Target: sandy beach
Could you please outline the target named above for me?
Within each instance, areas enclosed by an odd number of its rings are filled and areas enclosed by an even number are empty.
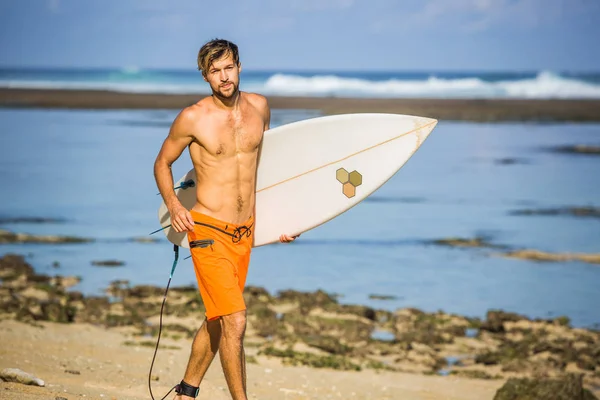
[[[0,368],[18,368],[34,374],[46,382],[46,387],[25,386],[20,384],[0,382],[1,397],[6,400],[51,399],[62,397],[68,399],[148,399],[147,375],[154,348],[146,346],[131,346],[123,344],[133,336],[124,329],[108,330],[88,324],[70,324],[42,323],[37,326],[14,321],[3,321],[0,327],[1,352]],[[250,399],[432,399],[466,399],[479,400],[492,399],[496,391],[504,382],[499,380],[489,381],[455,377],[428,376],[403,373],[367,371],[356,372],[327,370],[304,367],[284,366],[277,360],[258,356],[256,363],[247,366]],[[153,374],[160,380],[153,382],[154,398],[161,398],[181,378],[189,352],[190,340],[161,340],[161,346],[171,346],[175,349],[160,349]],[[216,359],[202,384],[199,399],[230,399],[218,359]],[[250,349],[248,355],[256,352]]]
[[[272,109],[300,109],[319,110],[326,115],[363,112],[394,113],[425,116],[445,120],[458,120],[484,122],[503,121],[578,121],[583,122],[600,121],[600,100],[522,100],[500,99],[409,99],[301,97],[268,96],[269,103]],[[0,107],[17,107],[87,109],[181,109],[199,100],[203,95],[146,94],[126,93],[106,91],[82,90],[0,89]]]

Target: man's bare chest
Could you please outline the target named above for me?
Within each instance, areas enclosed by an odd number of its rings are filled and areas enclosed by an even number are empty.
[[[249,115],[240,115],[216,121],[204,127],[201,137],[203,147],[210,153],[216,156],[230,156],[241,153],[250,153],[256,151],[262,139],[264,128],[264,123],[259,116]]]

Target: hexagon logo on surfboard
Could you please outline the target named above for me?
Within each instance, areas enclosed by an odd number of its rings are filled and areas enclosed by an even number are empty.
[[[356,195],[356,188],[362,184],[362,176],[359,172],[355,170],[350,173],[343,168],[339,168],[336,172],[336,178],[342,185],[342,192],[346,197],[351,198]]]

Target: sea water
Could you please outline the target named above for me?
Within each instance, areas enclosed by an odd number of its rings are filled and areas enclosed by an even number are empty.
[[[600,322],[600,266],[578,262],[541,263],[500,257],[497,250],[448,248],[430,242],[445,237],[486,237],[490,242],[514,249],[529,248],[552,252],[600,252],[600,219],[565,216],[517,216],[513,211],[571,206],[600,206],[600,157],[562,154],[552,151],[553,146],[600,143],[600,124],[469,123],[441,121],[422,147],[391,180],[367,200],[332,221],[301,236],[294,244],[265,246],[254,250],[248,280],[249,285],[263,286],[272,293],[290,288],[311,291],[320,289],[340,295],[340,302],[365,304],[380,308],[416,307],[428,311],[442,310],[472,316],[483,316],[488,309],[498,308],[540,318],[568,315],[576,326],[592,326]],[[112,111],[80,111],[0,108],[0,219],[39,217],[58,219],[52,223],[4,223],[0,229],[37,234],[75,235],[95,239],[91,244],[0,244],[0,254],[22,253],[39,273],[82,276],[82,282],[74,288],[88,294],[99,294],[114,279],[128,279],[133,284],[165,285],[172,265],[174,247],[159,233],[157,243],[139,243],[130,240],[135,237],[145,237],[158,227],[157,210],[161,202],[153,177],[153,162],[176,112],[168,110]],[[192,262],[184,248],[173,281],[174,286],[195,284]],[[273,126],[317,116],[316,112],[297,110],[273,110]],[[192,166],[186,153],[172,166],[176,180]],[[92,260],[117,259],[126,263],[122,268],[92,267]],[[371,300],[371,294],[396,296],[389,300]]]

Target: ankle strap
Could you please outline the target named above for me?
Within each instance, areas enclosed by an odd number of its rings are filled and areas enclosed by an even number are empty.
[[[199,387],[195,387],[188,384],[182,380],[180,384],[176,385],[175,392],[182,395],[195,398],[198,396],[199,392]]]

